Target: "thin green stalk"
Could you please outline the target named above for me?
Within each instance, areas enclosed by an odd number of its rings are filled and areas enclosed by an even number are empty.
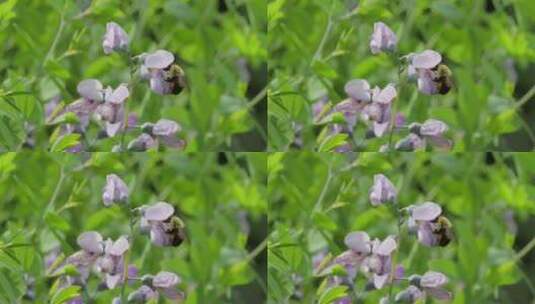
[[[129,263],[132,253],[132,248],[134,244],[134,238],[135,236],[134,232],[135,228],[135,218],[134,213],[131,208],[131,204],[129,200],[127,206],[129,218],[129,239],[128,239],[130,246],[129,250],[124,259],[123,274],[123,283],[121,289],[121,303],[127,303],[126,295],[125,290],[126,292],[126,287],[128,283],[128,267]]]
[[[322,56],[323,50],[327,41],[328,38],[332,30],[334,23],[332,16],[333,15],[329,15],[328,22],[324,33],[316,51],[314,54],[312,62],[321,58]]]
[[[398,220],[397,227],[397,234],[398,238],[397,243],[397,248],[396,253],[392,259],[392,264],[390,276],[390,283],[388,296],[389,300],[389,303],[393,303],[393,285],[396,269],[396,262],[399,256],[400,252],[402,235],[401,234],[402,219],[400,210],[397,207],[397,201],[394,205],[394,209],[396,210],[396,215]]]

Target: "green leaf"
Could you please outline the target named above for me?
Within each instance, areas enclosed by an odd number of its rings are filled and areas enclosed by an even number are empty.
[[[335,287],[329,288],[324,291],[319,298],[318,303],[321,304],[329,304],[347,295],[347,291],[348,287],[346,286],[337,286]]]
[[[318,60],[314,62],[312,66],[313,69],[316,74],[325,78],[332,79],[334,79],[338,77],[338,75],[335,69],[334,69],[325,62],[323,61]]]
[[[69,222],[63,217],[55,213],[51,212],[47,212],[45,216],[45,222],[53,229],[54,229],[66,232],[71,228]]]
[[[71,287],[64,288],[57,291],[53,296],[51,300],[51,304],[61,304],[65,303],[74,298],[80,296],[80,292],[81,288],[80,286],[69,286]]]
[[[320,144],[318,148],[318,152],[330,152],[343,145],[347,143],[348,135],[349,134],[341,133],[340,134],[336,134],[325,137],[325,138]]]
[[[71,76],[69,70],[60,65],[57,61],[51,59],[46,61],[45,66],[46,71],[56,77],[65,80],[69,79]]]
[[[64,136],[61,136],[56,139],[52,145],[51,149],[50,147],[51,152],[62,152],[69,148],[73,147],[79,144],[80,134],[74,133],[73,134],[69,134]]]

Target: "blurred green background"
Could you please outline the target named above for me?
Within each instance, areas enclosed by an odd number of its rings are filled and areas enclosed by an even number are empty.
[[[183,280],[181,286],[187,295],[186,303],[262,303],[266,297],[266,220],[267,216],[265,155],[258,153],[198,153],[194,155],[182,153],[100,153],[73,155],[54,153],[20,153],[0,154],[0,303],[47,303],[50,298],[48,292],[53,280],[45,277],[44,256],[58,246],[67,256],[77,250],[76,238],[83,231],[96,230],[105,237],[115,238],[129,233],[128,220],[124,211],[117,206],[105,208],[102,201],[102,191],[107,174],[114,173],[124,179],[130,190],[130,200],[135,207],[163,200],[174,205],[176,212],[186,223],[187,240],[179,247],[157,247],[151,244],[148,235],[136,235],[132,251],[132,262],[138,266],[141,274],[154,274],[161,270],[176,272]],[[101,280],[94,274],[88,286],[88,292],[95,303],[111,303],[111,299],[120,294],[120,289],[96,292],[96,287]],[[28,290],[25,281],[28,277],[35,280],[34,292],[37,297],[33,300],[19,300]],[[12,243],[31,245],[21,247],[7,248]],[[127,288],[127,293],[139,287],[139,282]],[[50,203],[54,191],[58,191],[55,202]]]
[[[19,150],[27,138],[27,129],[33,127],[38,149],[48,149],[53,143],[47,142],[52,128],[44,128],[44,104],[58,94],[64,102],[69,103],[77,99],[76,85],[85,78],[97,78],[105,85],[114,87],[129,80],[128,62],[117,53],[106,56],[101,48],[107,22],[115,21],[129,34],[132,55],[163,49],[171,51],[186,73],[190,88],[177,96],[160,96],[150,91],[146,81],[139,82],[127,104],[130,111],[138,113],[142,122],[153,122],[161,118],[175,119],[185,130],[180,134],[189,142],[188,151],[265,151],[266,139],[266,107],[265,90],[267,65],[265,0],[189,0],[167,1],[132,0],[68,0],[30,1],[9,0],[0,2],[0,126],[0,150]],[[116,139],[101,141],[90,148],[91,151],[110,151]],[[89,135],[92,141],[96,135],[95,131]]]
[[[300,152],[270,153],[268,160],[269,239],[268,248],[268,269],[269,303],[314,303],[328,292],[316,294],[322,279],[313,276],[312,257],[325,248],[335,256],[346,250],[343,239],[348,232],[359,230],[366,231],[370,236],[382,239],[397,232],[397,220],[394,213],[385,205],[375,208],[370,205],[368,193],[374,174],[382,173],[389,178],[398,190],[399,208],[431,200],[443,206],[443,214],[453,223],[454,239],[447,247],[426,247],[419,244],[414,236],[408,236],[403,228],[399,261],[404,266],[406,275],[433,270],[445,273],[450,279],[448,286],[454,296],[452,303],[534,303],[535,295],[535,235],[532,228],[535,223],[535,155],[526,153],[354,153],[344,154]],[[355,292],[363,297],[358,303],[377,303],[381,297],[387,295],[388,289],[363,293],[366,278],[360,272],[357,276]],[[394,288],[395,292],[407,286],[406,282]]]
[[[269,96],[269,149],[273,151],[287,150],[296,147],[309,150],[316,149],[323,143],[315,141],[322,126],[315,126],[312,120],[311,105],[325,95],[334,105],[346,97],[342,86],[349,80],[359,78],[367,79],[372,87],[398,82],[398,68],[396,58],[385,53],[375,56],[370,53],[369,44],[374,22],[384,21],[397,35],[399,56],[432,48],[443,55],[443,60],[453,71],[454,88],[446,95],[428,96],[418,92],[415,84],[404,85],[395,103],[396,110],[405,114],[410,122],[433,118],[442,120],[450,126],[450,136],[455,142],[454,151],[482,151],[491,150],[514,151],[529,151],[534,149],[535,82],[533,76],[535,72],[535,2],[531,0],[461,0],[443,1],[415,0],[399,1],[377,0],[310,0],[304,1],[272,0],[268,2]],[[358,150],[377,151],[384,142],[384,138],[367,140]],[[354,140],[362,143],[366,127],[358,124]]]

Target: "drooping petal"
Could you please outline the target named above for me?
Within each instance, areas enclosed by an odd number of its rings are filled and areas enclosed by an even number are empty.
[[[437,218],[442,212],[442,208],[437,204],[433,202],[426,202],[419,205],[414,206],[410,209],[411,213],[411,215],[415,220],[420,221],[431,221]]]
[[[418,227],[417,233],[418,241],[422,244],[429,247],[435,246],[438,244],[438,240],[436,236],[433,234],[433,230],[432,226],[430,222],[422,222]]]
[[[414,286],[410,285],[410,286],[403,290],[397,294],[396,293],[395,299],[396,303],[414,303],[418,300],[423,298],[424,295],[422,291],[418,288]]]
[[[170,148],[179,149],[183,149],[185,148],[187,144],[186,141],[176,137],[177,136],[161,136],[159,138],[164,145]]]
[[[387,283],[389,276],[389,274],[387,273],[385,274],[380,275],[378,274],[374,274],[373,277],[373,282],[376,289],[381,289]]]
[[[152,136],[148,135],[150,134],[142,133],[128,144],[127,149],[130,151],[137,151],[141,152],[158,146],[158,143]]]
[[[417,82],[419,91],[425,94],[429,95],[438,94],[438,90],[437,86],[434,81],[434,73],[432,70],[428,69],[422,69],[418,70],[418,78]]]
[[[121,129],[123,124],[122,123],[121,121],[115,123],[107,122],[106,121],[106,126],[105,128],[107,136],[111,138],[118,134]]]
[[[435,298],[439,300],[448,301],[452,299],[452,293],[442,288],[425,288],[425,291],[434,298]]]
[[[395,146],[395,149],[399,151],[413,151],[425,148],[425,142],[422,138],[415,134],[412,133],[398,141]]]

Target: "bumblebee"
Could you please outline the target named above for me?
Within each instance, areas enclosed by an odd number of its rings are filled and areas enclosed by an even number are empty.
[[[452,225],[450,221],[444,216],[440,216],[434,221],[433,222],[433,234],[436,238],[439,246],[444,247],[446,246],[451,242],[453,238]]]
[[[184,241],[186,237],[184,228],[185,226],[184,222],[178,217],[177,216],[173,216],[168,220],[170,222],[164,223],[164,227],[166,235],[167,235],[171,238],[170,242],[172,246],[178,246]]]
[[[443,95],[447,94],[453,86],[452,76],[452,72],[451,71],[447,65],[440,63],[442,64],[438,64],[435,68],[433,68],[434,73],[433,82],[434,82],[438,92]]]
[[[170,84],[172,93],[175,94],[179,94],[183,89],[187,87],[187,84],[184,70],[177,64],[173,63],[164,69],[164,75],[163,77],[166,82]]]

